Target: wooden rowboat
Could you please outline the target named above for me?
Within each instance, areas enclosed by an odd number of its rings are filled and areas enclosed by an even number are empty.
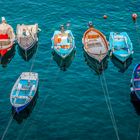
[[[38,77],[38,73],[28,72],[23,72],[17,80],[14,85],[11,92],[10,99],[12,106],[16,112],[17,113],[18,113],[23,110],[28,106],[35,96],[37,92],[39,79]]]
[[[29,56],[29,55],[35,46],[37,46],[38,38],[38,32],[40,29],[38,28],[38,24],[30,25],[23,25],[25,24],[19,25],[18,23],[17,27],[17,31],[16,29],[17,35],[17,41],[20,49],[24,55],[27,60]]]
[[[101,62],[105,59],[108,54],[109,49],[108,47],[108,43],[105,36],[99,31],[93,27],[92,23],[89,23],[89,28],[84,34],[82,41],[84,45],[84,49],[87,54],[92,58],[96,60],[100,63]]]

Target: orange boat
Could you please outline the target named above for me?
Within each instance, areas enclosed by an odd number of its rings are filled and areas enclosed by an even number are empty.
[[[13,46],[14,46],[15,36],[13,29],[10,25],[6,23],[6,21],[4,17],[2,17],[2,23],[0,25],[0,57],[2,57],[9,51],[10,51]]]
[[[82,40],[84,45],[84,49],[87,54],[92,58],[93,58],[99,62],[99,63],[103,61],[105,59],[108,54],[109,49],[108,47],[108,43],[105,36],[99,31],[94,28],[92,24],[93,23],[89,23],[89,29],[85,32]]]

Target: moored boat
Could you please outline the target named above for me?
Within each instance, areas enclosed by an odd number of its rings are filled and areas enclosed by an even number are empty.
[[[17,34],[17,41],[20,48],[23,53],[28,60],[28,54],[29,56],[30,52],[33,48],[34,47],[37,45],[38,39],[38,33],[40,29],[38,28],[38,24],[31,25],[27,25],[21,24],[23,25],[18,24],[17,27],[17,32],[16,30]]]
[[[125,32],[117,33],[111,32],[110,35],[109,39],[110,45],[110,50],[113,55],[120,61],[123,63],[134,53],[133,48],[132,42],[131,41],[127,33]]]
[[[17,113],[18,113],[26,108],[30,103],[33,99],[37,92],[39,79],[38,77],[38,73],[30,72],[23,72],[19,77],[15,83],[12,89],[10,97],[10,101],[12,105],[12,106]]]
[[[140,101],[140,64],[137,64],[134,69],[132,74],[131,83],[131,96],[132,94],[135,98],[136,97],[137,100]]]
[[[11,50],[14,45],[15,41],[15,35],[12,27],[8,24],[7,23],[5,18],[3,16],[2,19],[2,23],[0,25],[0,57],[3,57],[7,52]]]
[[[100,63],[107,57],[109,48],[108,47],[108,43],[105,36],[99,31],[93,27],[92,23],[90,22],[89,24],[89,28],[84,34],[82,41],[84,45],[84,51],[92,58],[96,60]]]
[[[59,55],[60,57],[64,59],[70,55],[75,48],[75,42],[74,37],[71,30],[65,30],[63,24],[60,29],[60,31],[56,30],[54,33],[53,37],[52,38],[52,47],[53,51]]]

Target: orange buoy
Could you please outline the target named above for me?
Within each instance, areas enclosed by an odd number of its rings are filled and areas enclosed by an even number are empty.
[[[104,15],[103,18],[106,19],[108,18],[107,15]]]
[[[132,14],[132,18],[135,22],[138,16],[136,13],[134,13]]]

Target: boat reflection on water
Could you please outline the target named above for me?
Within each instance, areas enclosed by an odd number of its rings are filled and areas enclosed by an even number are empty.
[[[102,73],[106,68],[107,70],[108,64],[108,57],[107,57],[100,63],[94,59],[90,57],[89,56],[85,51],[84,53],[85,61],[89,67],[93,69],[96,73],[100,75],[101,73],[102,75]]]
[[[0,64],[1,64],[3,68],[7,67],[7,66],[11,61],[13,58],[15,54],[15,44],[11,49],[11,50],[7,52],[4,56],[0,58]]]
[[[113,56],[112,56],[111,60],[115,67],[116,66],[119,70],[119,72],[124,73],[128,68],[131,64],[132,62],[132,57],[131,57],[125,61],[125,63],[120,62],[120,61]]]
[[[13,119],[17,121],[17,123],[21,124],[23,121],[23,120],[28,118],[32,112],[36,104],[38,97],[38,90],[37,92],[32,101],[33,102],[29,102],[31,103],[23,110],[19,113],[16,113],[14,109],[12,107],[12,113]]]
[[[66,71],[67,69],[71,64],[75,56],[76,52],[76,50],[73,50],[70,55],[65,58],[60,57],[58,54],[53,51],[52,53],[54,61],[56,61],[57,65],[59,66],[62,71]]]
[[[140,115],[140,99],[139,101],[135,94],[130,94],[131,102],[135,109],[137,114]]]
[[[25,52],[25,51],[18,46],[18,52],[21,57],[26,61],[29,61],[33,56],[36,52],[38,45],[39,44],[35,44],[35,46]]]

